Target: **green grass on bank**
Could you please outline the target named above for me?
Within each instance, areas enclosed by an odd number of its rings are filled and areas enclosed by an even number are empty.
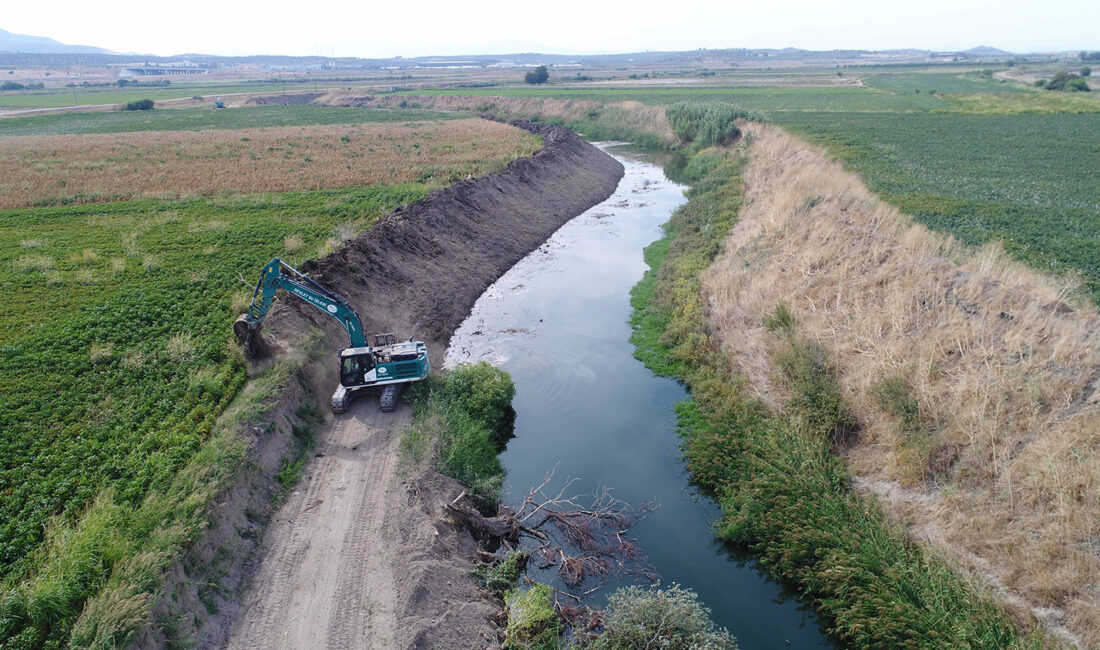
[[[313,106],[248,106],[218,110],[207,107],[166,110],[56,114],[0,119],[0,136],[56,135],[158,131],[172,131],[258,128],[284,126],[403,122],[455,119],[468,116],[425,110],[391,110]]]
[[[177,201],[144,201],[0,212],[0,286],[7,297],[0,318],[0,489],[0,578],[9,594],[39,593],[25,601],[5,598],[0,606],[0,649],[63,647],[84,599],[95,594],[112,574],[112,563],[141,550],[152,531],[149,522],[129,517],[159,495],[199,508],[206,491],[178,492],[186,468],[206,453],[218,419],[247,380],[247,371],[230,339],[230,325],[250,290],[237,279],[239,274],[253,281],[264,263],[277,254],[293,261],[314,257],[330,238],[361,230],[394,207],[424,197],[426,186],[400,186]],[[56,580],[64,595],[39,591],[43,580]],[[99,542],[109,531],[112,541],[105,546]]]
[[[632,293],[634,338],[638,357],[657,372],[678,377],[689,386],[693,396],[677,408],[685,456],[694,481],[718,500],[724,513],[715,530],[722,539],[751,549],[771,573],[798,586],[831,622],[831,633],[856,648],[939,648],[944,646],[993,649],[1039,647],[1040,641],[1022,638],[1002,611],[926,551],[913,544],[852,492],[850,475],[833,450],[852,427],[823,351],[799,339],[796,324],[780,312],[768,322],[781,344],[776,363],[795,398],[781,412],[771,413],[746,395],[744,380],[738,377],[705,326],[699,273],[710,265],[740,208],[742,192],[736,155],[715,164],[701,166],[687,203],[666,224],[666,237],[645,251],[651,269]]]
[[[413,385],[410,391],[415,410],[413,425],[403,433],[401,444],[404,452],[415,462],[429,462],[442,473],[463,483],[487,511],[495,511],[504,475],[499,455],[513,436],[515,414],[512,405],[515,389],[509,374],[484,362],[467,364],[440,375],[435,374]]]
[[[1100,298],[1100,185],[1097,181],[1097,166],[1100,162],[1100,114],[978,115],[952,114],[908,114],[902,120],[894,116],[857,113],[812,113],[776,115],[776,122],[829,149],[831,153],[864,178],[874,192],[930,227],[950,233],[969,244],[976,245],[999,239],[1012,255],[1038,268],[1056,273],[1071,271],[1082,273],[1094,297]]]

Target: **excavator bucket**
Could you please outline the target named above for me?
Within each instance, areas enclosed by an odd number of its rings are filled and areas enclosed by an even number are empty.
[[[233,330],[236,340],[242,347],[247,359],[254,359],[263,356],[263,343],[260,331],[260,327],[253,322],[249,320],[246,314],[241,314],[234,323]]]

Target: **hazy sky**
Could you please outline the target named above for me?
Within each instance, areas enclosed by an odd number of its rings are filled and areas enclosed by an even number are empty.
[[[1016,51],[1100,49],[1100,0],[912,0],[902,3],[889,0],[846,0],[838,3],[815,0],[634,0],[630,2],[602,2],[598,0],[557,0],[552,2],[411,0],[403,2],[378,2],[374,0],[331,0],[315,2],[200,0],[167,3],[148,0],[51,0],[44,2],[10,1],[0,14],[0,28],[17,33],[47,36],[67,43],[93,45],[118,51],[172,55],[186,52],[356,56],[370,57],[517,52],[590,53],[737,47],[890,49],[907,47],[949,50],[988,45]]]

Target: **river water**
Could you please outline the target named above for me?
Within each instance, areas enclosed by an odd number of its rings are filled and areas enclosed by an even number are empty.
[[[670,181],[650,157],[620,145],[600,145],[624,164],[626,173],[612,197],[569,222],[486,291],[452,339],[445,365],[486,360],[509,371],[515,383],[516,435],[501,457],[506,469],[505,502],[516,504],[553,469],[556,488],[575,477],[570,494],[591,493],[604,486],[637,510],[649,502],[660,507],[643,515],[630,531],[663,583],[678,583],[698,593],[716,621],[736,636],[742,649],[833,648],[813,610],[795,600],[789,590],[767,577],[749,556],[715,541],[709,525],[720,515],[718,506],[692,488],[680,454],[673,407],[688,395],[678,382],[654,375],[632,355],[629,292],[646,270],[641,249],[661,236],[660,226],[685,199],[682,186]],[[624,575],[587,596],[598,606],[615,587],[642,579]]]

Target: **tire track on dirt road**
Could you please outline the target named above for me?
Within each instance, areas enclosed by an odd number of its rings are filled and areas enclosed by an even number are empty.
[[[225,646],[230,649],[393,648],[396,632],[396,593],[391,555],[384,552],[382,533],[387,493],[396,487],[395,474],[398,437],[393,433],[410,421],[410,408],[403,406],[393,413],[381,413],[374,400],[367,397],[355,400],[347,415],[338,417],[318,432],[318,443],[303,480],[277,515],[266,536],[263,557],[245,605],[244,615]]]

